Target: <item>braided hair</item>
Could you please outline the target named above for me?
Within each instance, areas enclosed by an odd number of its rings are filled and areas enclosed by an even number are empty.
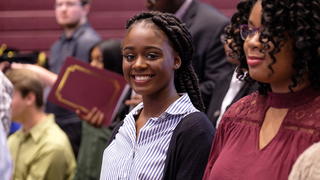
[[[275,46],[269,54],[272,59],[272,63],[268,66],[272,73],[273,72],[272,65],[276,63],[275,54],[279,52],[284,42],[288,41],[288,37],[293,40],[293,51],[295,55],[292,66],[295,71],[291,78],[292,83],[287,87],[291,90],[303,81],[303,75],[307,73],[312,88],[316,89],[320,89],[320,36],[320,1],[318,0],[313,1],[307,0],[243,0],[238,4],[236,12],[231,19],[231,23],[229,27],[225,29],[226,37],[234,41],[229,46],[239,58],[240,64],[240,68],[238,68],[238,76],[245,76],[245,79],[252,80],[245,72],[248,68],[243,48],[244,41],[241,38],[239,32],[239,28],[241,24],[247,24],[252,7],[254,6],[256,2],[261,1],[262,9],[262,14],[261,21],[263,28],[259,38],[260,42],[268,49],[268,43],[271,43]],[[270,85],[266,83],[260,83],[259,91],[261,94],[265,94],[269,91],[271,91]]]
[[[160,30],[164,32],[168,38],[173,48],[179,55],[181,59],[181,64],[180,68],[176,70],[174,79],[176,88],[178,93],[187,92],[194,106],[201,111],[204,111],[205,109],[200,93],[198,79],[196,74],[191,63],[193,54],[193,45],[191,35],[187,29],[178,18],[171,14],[167,13],[163,13],[155,11],[151,11],[149,12],[143,12],[135,16],[128,20],[126,27],[126,29],[130,29],[134,24],[139,22],[152,23],[157,26]]]

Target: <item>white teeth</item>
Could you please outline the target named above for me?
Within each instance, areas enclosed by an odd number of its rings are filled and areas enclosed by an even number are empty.
[[[147,80],[151,78],[150,76],[135,76],[135,79],[139,81],[143,81]]]

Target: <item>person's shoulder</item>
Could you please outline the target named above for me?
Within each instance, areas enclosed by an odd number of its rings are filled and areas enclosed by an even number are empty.
[[[228,18],[217,9],[214,7],[202,2],[196,1],[195,0],[196,5],[195,8],[197,8],[196,11],[196,19],[201,20],[210,24],[214,23],[215,24],[219,25],[219,24],[224,26],[225,25],[228,23]],[[217,27],[213,27],[211,28],[215,28]]]
[[[225,113],[224,116],[231,116],[229,117],[237,116],[239,117],[243,115],[244,116],[248,113],[254,111],[255,111],[256,108],[258,112],[259,107],[264,105],[265,104],[263,101],[265,98],[256,91],[244,97],[243,97],[229,107]]]
[[[51,148],[58,149],[63,149],[67,148],[70,144],[69,140],[65,132],[54,122],[46,131],[43,138],[46,138],[42,141],[47,145],[50,145]]]
[[[58,39],[55,41],[54,42],[51,46],[50,48],[50,52],[55,51],[57,51],[59,46],[61,45],[59,45],[61,41],[60,37],[59,39]]]
[[[198,8],[202,11],[198,13],[208,14],[207,15],[212,17],[214,16],[215,17],[219,17],[224,19],[228,19],[223,13],[213,6],[203,2],[196,1],[197,4],[198,2]]]
[[[320,168],[320,155],[319,157],[320,151],[320,142],[319,142],[317,143],[316,143],[311,146],[300,155],[295,163],[289,176],[289,180],[304,179],[319,179],[320,177],[320,173],[317,173]]]
[[[260,99],[261,97],[261,96],[258,91],[256,91],[252,92],[252,93],[241,98],[230,107],[230,108],[235,107],[245,107],[250,106]]]
[[[83,32],[79,38],[80,41],[92,41],[97,42],[101,40],[101,38],[99,34],[89,25],[85,27],[83,31]]]
[[[320,155],[319,157],[320,151],[320,142],[318,142],[314,144],[307,149],[302,155],[305,155],[307,157],[314,158],[312,159],[316,160],[314,159],[315,157],[320,164]]]
[[[320,92],[319,95],[314,98],[313,101],[310,102],[311,105],[315,106],[320,107]]]
[[[9,136],[7,140],[8,145],[11,146],[19,141],[20,137],[20,135],[18,135],[22,132],[20,132],[21,130],[21,129],[17,131]]]
[[[295,118],[290,119],[290,123],[300,126],[307,127],[313,129],[320,135],[320,95],[316,95],[318,96],[314,97],[308,102],[304,104],[300,105],[296,107],[291,111],[294,116],[293,117]],[[317,92],[317,94],[320,94],[320,92]],[[303,121],[300,120],[303,119]]]
[[[213,133],[214,132],[214,128],[212,124],[206,114],[202,112],[198,111],[196,112],[194,112],[190,113],[181,119],[181,120],[177,127],[176,126],[177,131],[182,132],[186,131],[189,132],[194,132],[198,131],[199,132],[201,131]]]

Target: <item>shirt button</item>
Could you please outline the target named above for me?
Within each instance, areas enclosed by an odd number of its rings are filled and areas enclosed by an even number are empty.
[[[215,111],[213,116],[216,117],[218,117],[220,115],[220,111],[218,110],[216,111]]]

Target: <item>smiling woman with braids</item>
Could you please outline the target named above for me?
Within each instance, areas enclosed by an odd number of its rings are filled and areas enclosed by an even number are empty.
[[[240,60],[240,66],[237,74],[249,80],[257,81],[260,85],[259,92],[251,94],[232,105],[224,115],[214,140],[208,164],[205,172],[204,179],[243,180],[251,180],[255,179],[264,180],[283,180],[287,179],[293,164],[301,153],[313,143],[320,141],[320,48],[320,0],[243,0],[237,5],[238,12],[232,17],[230,29],[226,29],[226,38],[232,40],[230,47]]]
[[[122,44],[123,62],[123,72],[126,79],[135,92],[142,95],[143,102],[135,107],[126,117],[121,125],[116,129],[114,138],[104,152],[101,176],[100,180],[113,179],[168,179],[172,180],[177,179],[192,180],[201,179],[207,162],[214,131],[213,126],[204,113],[200,113],[204,108],[199,92],[198,81],[191,64],[193,49],[190,34],[182,23],[171,14],[156,12],[146,12],[133,17],[127,24],[127,32]]]

